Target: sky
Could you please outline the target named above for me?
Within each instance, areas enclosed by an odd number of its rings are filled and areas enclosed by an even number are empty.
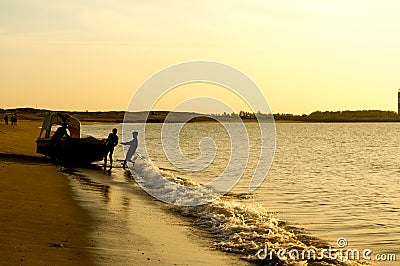
[[[92,111],[125,110],[136,90],[150,77],[166,67],[183,62],[198,60],[209,60],[229,65],[239,70],[250,78],[259,87],[274,113],[307,114],[317,110],[360,110],[373,109],[397,111],[397,94],[400,84],[400,0],[284,0],[276,1],[260,0],[240,1],[234,0],[170,1],[154,0],[143,1],[127,0],[82,0],[78,1],[62,0],[1,0],[0,5],[0,108],[33,107],[57,110],[87,110]],[[249,108],[245,100],[223,87],[210,84],[189,84],[179,86],[160,98],[154,109],[171,110],[178,106],[179,110],[218,113],[226,110],[213,101],[194,104],[183,104],[190,98],[204,96],[218,99],[236,111]]]

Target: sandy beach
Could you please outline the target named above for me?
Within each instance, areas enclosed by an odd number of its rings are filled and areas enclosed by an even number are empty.
[[[54,264],[58,265],[91,264],[87,251],[81,248],[88,245],[87,232],[89,231],[90,219],[73,199],[71,191],[68,186],[68,181],[63,174],[58,172],[56,166],[48,162],[41,156],[35,153],[35,139],[38,135],[40,122],[21,121],[17,126],[0,125],[0,134],[1,138],[0,147],[0,225],[2,229],[0,233],[0,256],[2,265],[43,265]]]

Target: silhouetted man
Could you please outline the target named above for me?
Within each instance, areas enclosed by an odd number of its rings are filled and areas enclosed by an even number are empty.
[[[134,154],[136,151],[138,145],[138,141],[137,138],[138,132],[133,132],[132,134],[133,138],[131,141],[120,143],[123,145],[130,145],[123,164],[123,168],[124,170],[128,161],[134,163],[131,159]]]
[[[112,133],[110,133],[106,142],[106,149],[104,157],[104,169],[106,169],[107,161],[107,156],[109,153],[110,165],[110,170],[112,167],[113,159],[112,157],[114,149],[114,148],[118,143],[117,129],[115,127],[112,131]]]
[[[51,144],[54,150],[55,156],[56,154],[56,159],[61,159],[62,155],[61,146],[61,142],[62,138],[64,138],[69,139],[70,137],[67,132],[67,124],[65,123],[63,123],[61,127],[57,128],[56,132],[55,133],[51,138]]]
[[[17,125],[17,118],[16,114],[13,114],[11,117],[11,124],[13,125]]]

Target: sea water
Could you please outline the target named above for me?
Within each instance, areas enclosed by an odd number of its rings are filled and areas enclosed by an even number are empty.
[[[400,259],[400,135],[400,123],[337,123],[333,124],[307,123],[277,123],[276,128],[277,134],[275,155],[272,167],[262,185],[251,194],[248,189],[249,182],[259,161],[260,147],[258,124],[248,123],[246,127],[249,138],[250,152],[244,173],[237,185],[226,195],[208,205],[183,207],[165,204],[170,209],[184,217],[191,217],[193,222],[190,226],[197,227],[209,234],[217,249],[238,254],[250,261],[257,261],[257,252],[263,247],[288,249],[295,247],[299,250],[312,247],[320,250],[329,246],[337,248],[337,239],[346,239],[348,248],[363,250],[370,249],[375,254],[389,255],[394,254]],[[153,184],[147,190],[162,191],[167,199],[181,205],[190,205],[208,193],[199,185],[208,183],[222,173],[228,164],[241,164],[231,160],[231,139],[224,127],[216,123],[190,123],[183,126],[178,138],[179,148],[187,158],[194,160],[202,156],[201,139],[208,138],[213,139],[213,160],[207,167],[199,171],[191,171],[172,164],[164,149],[161,136],[162,124],[147,124],[145,133],[139,131],[139,147],[134,166],[128,164],[133,173],[121,170],[121,161],[125,157],[121,146],[116,147],[114,155],[115,162],[111,180],[99,178],[81,169],[79,178],[75,177],[75,189],[94,188],[100,196],[98,202],[93,204],[90,208],[108,208],[111,191],[128,202],[131,196],[129,188],[141,189],[139,185]],[[117,127],[121,135],[122,125],[82,125],[83,134],[101,138],[106,138],[113,127]],[[114,216],[112,223],[127,223],[126,218]],[[195,187],[183,193],[180,187],[185,185]],[[142,129],[140,124],[131,124],[130,128]],[[124,139],[129,140],[130,132],[124,132]],[[286,260],[285,263],[294,264],[299,261]],[[112,241],[105,241],[112,251]],[[325,262],[336,264],[325,258]],[[142,197],[152,197],[144,193]]]

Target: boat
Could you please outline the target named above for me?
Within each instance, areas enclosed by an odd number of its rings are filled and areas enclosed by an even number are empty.
[[[99,139],[89,136],[90,137],[81,138],[80,125],[80,121],[76,118],[64,113],[59,112],[55,112],[49,114],[44,118],[39,137],[36,141],[37,145],[37,153],[42,154],[63,163],[74,164],[90,164],[90,163],[103,160],[106,144],[106,139]],[[62,126],[64,123],[67,127],[67,134],[69,131],[69,137],[64,136],[56,143],[52,138],[58,126]]]

